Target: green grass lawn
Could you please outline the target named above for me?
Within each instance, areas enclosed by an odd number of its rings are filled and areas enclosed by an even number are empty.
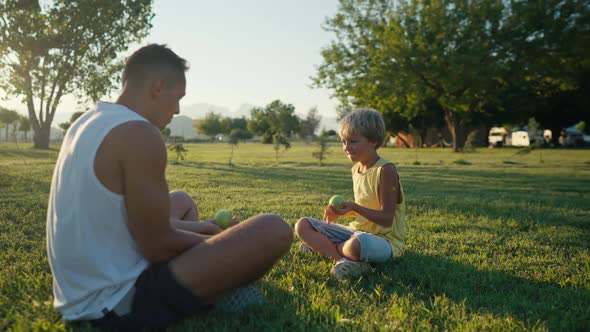
[[[297,240],[291,250],[259,284],[269,301],[263,307],[240,314],[212,313],[181,322],[172,331],[199,330],[278,330],[469,330],[532,330],[581,331],[590,329],[590,151],[547,149],[517,156],[516,149],[480,149],[473,153],[453,153],[448,149],[424,149],[416,150],[383,148],[380,155],[396,163],[405,190],[408,209],[407,253],[403,258],[376,268],[376,272],[357,280],[338,282],[329,277],[330,262],[315,255],[299,253]],[[211,217],[216,210],[224,208],[243,218],[262,212],[276,212],[293,225],[302,216],[321,217],[328,198],[337,193],[352,200],[351,166],[338,145],[333,145],[323,167],[311,155],[319,147],[296,144],[276,160],[272,145],[242,144],[234,151],[233,166],[228,165],[230,145],[220,143],[185,145],[189,151],[184,161],[176,164],[172,153],[167,173],[170,189],[184,189],[194,196],[203,217]],[[39,151],[4,143],[0,148],[0,330],[72,330],[52,307],[51,277],[45,251],[45,219],[49,187],[57,151]]]

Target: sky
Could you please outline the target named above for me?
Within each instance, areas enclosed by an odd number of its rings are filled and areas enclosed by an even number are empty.
[[[181,102],[181,109],[197,103],[206,103],[224,107],[234,111],[244,104],[264,106],[276,99],[294,105],[296,113],[304,117],[311,107],[316,107],[323,118],[336,117],[336,100],[330,97],[330,91],[323,89],[312,89],[310,76],[315,75],[317,66],[322,63],[321,50],[335,38],[332,33],[324,31],[322,26],[326,18],[334,15],[338,7],[338,0],[247,0],[155,0],[154,5],[155,16],[150,34],[141,44],[132,46],[129,54],[139,46],[149,43],[167,44],[171,49],[190,63],[187,79],[186,95]],[[56,120],[75,111],[74,98],[66,98],[57,111]],[[26,108],[13,100],[8,106],[24,112]]]

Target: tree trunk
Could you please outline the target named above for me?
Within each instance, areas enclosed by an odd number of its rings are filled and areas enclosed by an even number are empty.
[[[465,141],[464,125],[458,114],[450,110],[445,109],[445,118],[447,125],[452,137],[452,144],[454,152],[459,152],[463,149]]]
[[[38,128],[40,129],[35,129],[33,135],[33,143],[34,143],[33,147],[37,149],[48,149],[49,147],[50,129],[50,124],[43,124]]]

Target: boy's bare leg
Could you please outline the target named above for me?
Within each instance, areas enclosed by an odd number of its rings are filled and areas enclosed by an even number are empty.
[[[300,239],[307,245],[316,251],[327,257],[338,261],[343,258],[343,257],[336,247],[335,244],[322,234],[318,232],[312,227],[307,218],[302,218],[295,224],[295,232]]]
[[[170,201],[170,217],[173,219],[185,220],[190,221],[198,221],[199,215],[198,209],[194,201],[190,195],[184,191],[173,191],[169,193]]]
[[[350,239],[342,243],[338,244],[338,251],[345,257],[352,260],[356,261],[360,261],[360,257],[361,247],[360,241],[353,235]]]
[[[280,217],[273,214],[264,214],[255,216],[221,233],[210,238],[180,255],[170,262],[171,270],[181,284],[190,289],[196,295],[207,300],[213,299],[228,291],[248,284],[260,278],[272,267],[275,262],[289,250],[293,237],[292,228]]]

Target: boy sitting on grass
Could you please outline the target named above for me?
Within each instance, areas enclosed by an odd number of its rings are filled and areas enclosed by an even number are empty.
[[[295,226],[295,232],[302,241],[301,251],[314,250],[336,262],[330,273],[337,279],[360,276],[372,269],[369,263],[384,263],[403,254],[405,237],[405,200],[400,180],[395,167],[391,162],[381,158],[377,152],[384,139],[385,133],[384,120],[379,112],[369,109],[359,109],[350,113],[340,121],[339,131],[344,151],[349,159],[356,164],[351,168],[355,201],[343,201],[338,207],[329,204],[324,213],[325,222],[309,217],[300,218]],[[355,220],[348,226],[332,223],[343,216],[354,216]]]

